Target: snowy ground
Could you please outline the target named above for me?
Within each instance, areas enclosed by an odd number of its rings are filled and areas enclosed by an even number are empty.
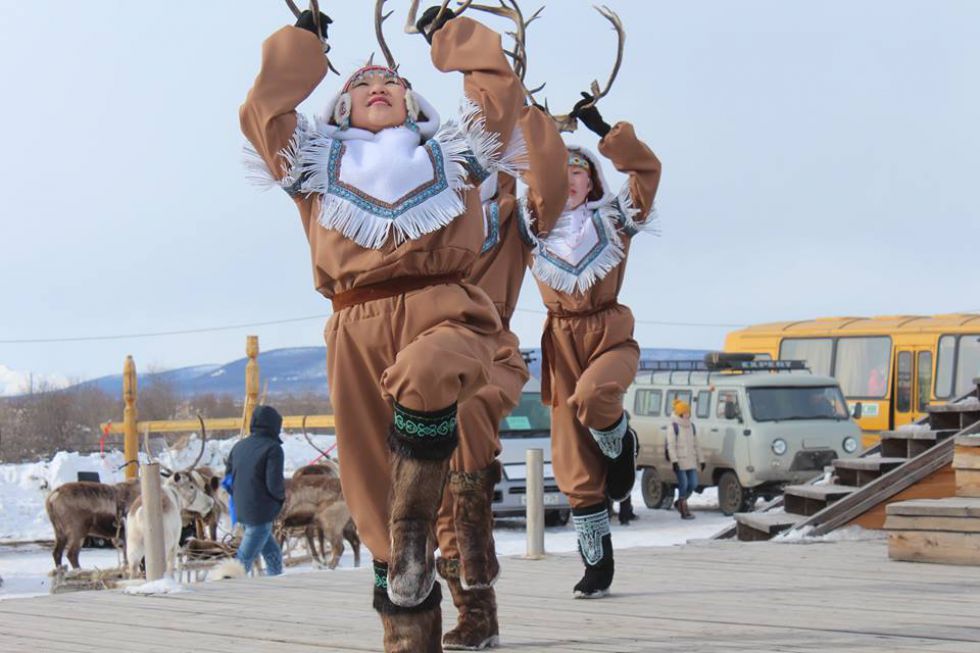
[[[65,482],[76,480],[78,471],[97,471],[104,482],[121,480],[122,455],[115,451],[105,457],[61,452],[51,462],[17,465],[0,465],[0,579],[0,599],[47,594],[50,588],[48,574],[53,567],[50,548],[39,544],[15,545],[12,543],[54,539],[50,524],[44,510],[44,499],[51,490]],[[627,526],[620,526],[614,518],[612,527],[614,546],[620,548],[679,545],[693,539],[705,539],[732,522],[717,511],[717,497],[713,488],[691,498],[690,505],[698,518],[690,521],[681,520],[677,512],[646,509],[638,485],[633,494],[634,509],[640,518]],[[522,555],[527,547],[523,519],[500,520],[495,531],[498,552],[502,555]],[[318,455],[301,436],[283,436],[287,473],[310,462]],[[569,526],[546,529],[545,549],[551,553],[576,551],[575,531]],[[110,549],[84,549],[79,556],[84,568],[111,568],[119,565],[116,552]],[[210,441],[203,461],[218,469],[234,441]],[[191,462],[198,449],[193,443],[173,460],[164,459],[164,463],[177,466]],[[332,438],[318,436],[314,440],[322,450],[332,445]],[[287,574],[313,570],[310,564],[287,569]],[[352,568],[352,556],[346,551],[340,568]],[[362,560],[370,561],[370,554],[362,548]]]

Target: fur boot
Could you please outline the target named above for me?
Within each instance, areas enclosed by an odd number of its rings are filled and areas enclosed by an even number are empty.
[[[441,638],[442,634],[441,611],[441,587],[435,583],[429,595],[416,606],[408,608],[396,605],[390,599],[386,588],[388,571],[386,564],[375,561],[374,609],[379,613],[383,625],[385,653],[442,653]]]
[[[495,460],[488,468],[477,472],[450,472],[449,487],[453,500],[453,511],[456,533],[459,543],[461,572],[459,578],[464,590],[491,588],[499,575],[500,569],[495,550],[492,507],[494,488],[501,478],[501,465]]]
[[[579,551],[585,566],[585,572],[582,579],[575,586],[573,592],[575,598],[586,599],[595,599],[607,596],[614,576],[614,563],[608,512],[604,503],[589,507],[573,509],[573,520],[578,537]]]
[[[430,596],[435,582],[435,563],[434,552],[437,547],[435,524],[449,468],[449,459],[457,443],[455,404],[442,411],[423,413],[406,409],[396,404],[394,423],[389,436],[389,445],[392,451],[392,492],[390,513],[391,557],[387,587],[388,597],[397,606],[410,607],[419,605]]]
[[[439,573],[446,582],[451,592],[454,604],[458,611],[457,626],[443,636],[443,647],[447,650],[481,650],[498,647],[499,643],[499,631],[496,606],[495,593],[492,588],[464,590],[460,581],[460,561],[456,559],[438,558],[437,565]]]

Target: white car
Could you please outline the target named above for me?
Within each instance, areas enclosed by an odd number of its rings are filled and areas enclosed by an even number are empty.
[[[544,497],[546,526],[566,525],[570,516],[570,505],[557,486],[551,462],[550,409],[541,403],[540,382],[532,377],[524,388],[519,405],[501,422],[500,433],[502,452],[499,459],[503,466],[502,480],[495,488],[492,507],[495,517],[523,517],[526,513],[526,453],[529,448],[543,449],[544,467]]]

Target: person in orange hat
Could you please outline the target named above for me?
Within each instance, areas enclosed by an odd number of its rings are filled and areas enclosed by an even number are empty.
[[[673,405],[672,426],[667,435],[667,456],[673,467],[677,478],[678,496],[674,506],[680,513],[683,520],[694,519],[694,515],[689,510],[688,499],[698,485],[698,472],[704,467],[703,458],[697,438],[696,428],[691,419],[690,404],[678,398]]]

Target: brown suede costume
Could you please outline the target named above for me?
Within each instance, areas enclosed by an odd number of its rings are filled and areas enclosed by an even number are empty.
[[[549,313],[542,340],[542,401],[552,408],[552,461],[559,486],[574,509],[606,502],[605,486],[606,460],[588,429],[606,429],[622,416],[622,397],[636,375],[640,349],[633,337],[634,320],[631,311],[616,301],[623,281],[632,232],[629,226],[620,225],[617,231],[624,251],[622,261],[584,292],[560,292],[538,279],[538,286]],[[620,122],[600,141],[599,150],[621,172],[629,174],[628,194],[636,213],[632,218],[633,225],[641,225],[650,213],[660,178],[661,164],[650,149],[637,138],[631,123]],[[563,176],[568,166],[561,166]]]
[[[440,549],[439,574],[446,580],[459,613],[459,623],[444,639],[447,648],[471,648],[497,636],[496,603],[492,585],[499,571],[493,540],[492,500],[494,484],[500,480],[501,469],[495,458],[500,454],[499,422],[516,406],[529,375],[516,336],[509,329],[509,322],[516,306],[533,245],[516,201],[516,180],[510,175],[500,174],[496,196],[484,204],[488,235],[482,253],[467,280],[487,291],[499,313],[505,328],[500,332],[489,383],[472,398],[462,404],[459,412],[460,444],[452,458],[449,480],[436,526]],[[550,225],[561,214],[567,194],[567,179],[549,173],[566,160],[566,150],[549,117],[536,108],[524,108],[519,125],[526,147],[526,166],[522,175],[529,188],[526,207],[536,216],[539,224]]]
[[[485,239],[479,188],[465,191],[466,213],[439,229],[400,243],[390,240],[381,249],[364,248],[338,231],[322,227],[317,219],[322,196],[315,194],[295,198],[310,245],[316,289],[326,297],[402,279],[434,278],[432,284],[390,297],[354,303],[334,312],[326,327],[328,377],[336,421],[343,491],[361,536],[377,561],[391,560],[389,529],[392,455],[386,438],[393,419],[392,400],[411,410],[423,412],[439,410],[470,398],[487,383],[497,345],[501,317],[484,291],[463,279],[478,257]],[[321,43],[310,31],[285,26],[265,41],[261,71],[240,112],[242,130],[271,170],[281,175],[284,162],[281,156],[297,126],[296,106],[314,90],[328,71]],[[437,70],[463,72],[465,95],[480,107],[487,131],[498,135],[502,143],[509,142],[524,102],[521,87],[502,52],[499,35],[464,16],[451,21],[434,35],[431,53]]]

